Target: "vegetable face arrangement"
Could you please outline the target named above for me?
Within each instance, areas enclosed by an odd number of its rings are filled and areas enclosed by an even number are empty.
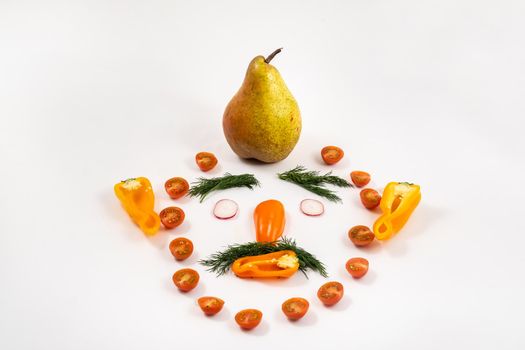
[[[264,162],[274,162],[284,159],[296,145],[301,129],[301,118],[297,103],[287,88],[278,71],[268,63],[282,50],[278,49],[265,59],[262,55],[254,58],[250,64],[242,87],[229,103],[223,118],[224,133],[232,149],[242,158],[254,158]],[[291,278],[300,270],[306,278],[309,271],[317,272],[324,277],[328,277],[326,266],[315,256],[297,245],[295,239],[283,237],[286,223],[286,209],[279,200],[269,199],[258,204],[253,210],[254,240],[243,244],[229,244],[224,249],[198,261],[210,272],[220,276],[231,272],[238,278],[282,279]],[[378,206],[382,213],[373,224],[373,230],[364,225],[355,225],[347,233],[349,240],[359,249],[390,238],[402,229],[421,200],[420,186],[406,182],[390,182],[381,195],[376,189],[364,187],[370,184],[371,178],[369,173],[359,170],[352,171],[349,177],[352,182],[328,172],[323,174],[315,170],[308,170],[301,165],[292,169],[276,174],[276,178],[295,184],[320,197],[335,203],[343,202],[334,189],[326,187],[333,186],[343,189],[357,187],[362,189],[358,195],[365,209],[375,210]],[[158,233],[162,222],[165,230],[175,230],[185,221],[185,211],[176,205],[165,208],[158,215],[154,209],[154,195],[150,181],[142,176],[119,182],[114,187],[114,191],[122,206],[134,223],[148,236]],[[234,175],[227,173],[220,177],[199,177],[191,186],[183,177],[173,177],[166,181],[164,188],[170,199],[177,200],[185,196],[197,197],[201,203],[214,192],[243,187],[252,190],[261,185],[253,174]],[[183,293],[191,293],[199,285],[200,275],[195,269],[181,268],[172,275],[173,284]],[[330,307],[338,303],[344,296],[344,285],[338,281],[331,281],[322,285],[316,293],[321,304]],[[309,301],[299,296],[283,301],[281,307],[284,317],[296,322],[306,315],[310,306]],[[195,248],[191,240],[179,236],[169,244],[169,249],[177,263],[191,257]],[[225,220],[231,219],[238,215],[239,204],[231,199],[221,199],[215,203],[210,217]],[[235,320],[241,329],[250,330],[258,326],[264,314],[258,309],[245,309],[236,313]],[[347,280],[364,278],[369,268],[369,261],[361,257],[352,257],[345,262],[341,261],[348,273]],[[221,311],[225,304],[224,300],[215,296],[202,296],[195,300],[205,315],[211,317]],[[306,220],[316,220],[325,212],[324,203],[315,199],[303,199],[299,205],[300,212],[311,218],[302,217]],[[336,146],[327,146],[321,149],[321,158],[326,165],[343,164],[344,150]],[[209,152],[198,152],[195,156],[195,167],[206,173],[219,163],[214,154]]]

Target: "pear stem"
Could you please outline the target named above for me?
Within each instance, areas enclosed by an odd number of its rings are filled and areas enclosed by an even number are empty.
[[[278,49],[273,52],[265,59],[265,63],[270,63],[270,62],[277,54],[281,52],[283,48],[280,48]]]

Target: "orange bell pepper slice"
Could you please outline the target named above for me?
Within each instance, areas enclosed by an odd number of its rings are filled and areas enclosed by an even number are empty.
[[[405,224],[421,200],[420,186],[405,182],[391,182],[386,186],[379,206],[383,213],[375,222],[373,228],[374,233],[377,239],[382,240],[388,239],[400,230]]]
[[[116,184],[114,188],[115,193],[125,210],[131,218],[140,228],[146,235],[153,235],[160,229],[160,218],[154,210],[154,195],[150,181],[144,177],[139,177],[137,178],[131,178]]]
[[[283,204],[277,200],[271,199],[258,204],[254,212],[254,219],[256,234],[256,242],[275,242],[283,233],[285,225],[285,212]]]
[[[249,256],[237,259],[233,264],[231,268],[235,275],[242,278],[286,278],[292,276],[299,268],[299,261],[294,251],[288,250],[284,250],[267,254],[254,256]]]

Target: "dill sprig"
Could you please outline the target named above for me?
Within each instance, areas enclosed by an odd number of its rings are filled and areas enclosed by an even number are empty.
[[[305,250],[297,246],[295,240],[284,237],[274,243],[258,242],[252,242],[241,244],[235,244],[227,246],[225,250],[211,255],[206,259],[200,260],[199,263],[208,267],[207,271],[213,272],[220,276],[228,272],[234,261],[240,258],[248,256],[253,256],[266,254],[284,250],[291,250],[295,252],[299,261],[299,270],[308,278],[306,273],[308,269],[319,272],[324,277],[328,276],[325,265],[313,255]]]
[[[296,166],[295,168],[285,172],[277,174],[280,179],[297,184],[298,185],[309,191],[334,202],[340,202],[341,198],[335,194],[335,192],[325,187],[326,184],[330,184],[339,187],[354,187],[352,184],[342,178],[334,175],[330,172],[321,175],[318,171],[308,171],[304,166]]]
[[[233,175],[229,173],[225,173],[223,177],[207,178],[199,177],[196,182],[192,182],[192,186],[188,193],[190,197],[199,197],[201,203],[212,191],[223,190],[238,187],[246,187],[250,189],[260,185],[259,181],[255,178],[253,174],[249,174]]]

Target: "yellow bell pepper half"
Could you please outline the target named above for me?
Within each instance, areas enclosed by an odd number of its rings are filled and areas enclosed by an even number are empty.
[[[142,177],[131,178],[116,184],[114,188],[115,193],[127,213],[146,235],[153,235],[160,229],[160,218],[154,210],[154,195],[150,181],[146,178]]]
[[[405,182],[390,182],[385,188],[380,204],[380,208],[383,214],[375,221],[373,228],[374,233],[377,239],[382,240],[388,239],[403,227],[419,203],[421,198],[420,186]]]

